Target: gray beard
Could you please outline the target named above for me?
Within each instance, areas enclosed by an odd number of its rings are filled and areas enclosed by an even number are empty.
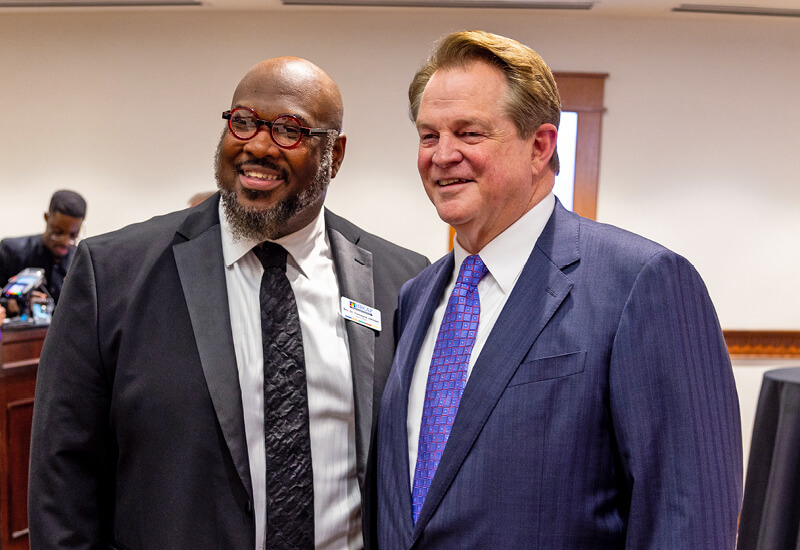
[[[286,226],[290,219],[303,210],[316,202],[320,197],[324,195],[331,178],[332,159],[335,140],[328,138],[321,161],[310,186],[297,195],[285,199],[269,210],[261,210],[244,207],[238,202],[236,191],[224,189],[220,184],[218,170],[215,170],[224,213],[229,224],[234,240],[252,240],[260,242],[268,239],[273,240],[284,235]],[[245,190],[249,197],[255,199],[262,193],[261,191]]]

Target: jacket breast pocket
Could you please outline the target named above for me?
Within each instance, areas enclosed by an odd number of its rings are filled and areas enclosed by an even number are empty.
[[[587,350],[574,352],[560,355],[529,360],[522,363],[509,383],[509,387],[571,376],[583,372],[585,365]]]

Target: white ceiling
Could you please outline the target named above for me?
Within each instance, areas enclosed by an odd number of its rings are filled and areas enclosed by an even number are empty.
[[[421,4],[442,2],[460,6],[448,9],[470,9],[461,7],[473,3],[494,4],[502,8],[518,2],[539,3],[552,5],[593,4],[590,10],[579,10],[573,13],[605,14],[641,16],[659,16],[673,14],[673,8],[686,4],[720,7],[730,7],[748,10],[752,9],[791,10],[800,16],[800,1],[796,0],[302,0],[302,2],[324,2],[350,4],[362,2],[373,3],[385,2],[391,5],[411,4],[418,9],[429,9],[416,7]],[[201,0],[204,5],[220,9],[308,9],[304,7],[282,5],[282,0]],[[342,10],[355,8],[340,5],[326,8]],[[558,10],[561,14],[566,10]],[[570,13],[572,9],[565,12]]]
[[[479,2],[496,6],[500,9],[522,2],[552,5],[593,4],[590,10],[546,10],[550,13],[569,13],[593,15],[608,15],[646,17],[712,17],[714,15],[677,13],[672,10],[685,5],[704,6],[712,9],[731,8],[737,11],[750,12],[761,9],[772,10],[786,16],[788,11],[800,22],[800,2],[796,0],[289,0],[302,3],[313,2],[340,4],[377,3],[383,1],[395,7],[373,8],[369,9],[472,9],[466,6]],[[360,9],[349,5],[313,6],[284,5],[281,0],[0,0],[0,13],[86,9],[99,10],[183,9],[202,10],[302,10],[306,9],[341,10]],[[174,6],[159,8],[152,6],[157,3],[176,4],[195,2],[202,5],[178,8]],[[417,6],[438,2],[455,6],[448,8],[430,8]],[[763,17],[755,15],[738,15],[734,17]],[[98,7],[74,7],[79,6],[93,5]],[[133,9],[130,4],[141,4]],[[120,7],[107,7],[113,3]],[[396,7],[405,5],[413,7]]]

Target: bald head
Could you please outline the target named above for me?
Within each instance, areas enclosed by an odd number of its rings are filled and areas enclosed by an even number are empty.
[[[291,57],[267,59],[251,68],[236,87],[230,111],[248,112],[266,124],[258,124],[251,136],[243,138],[235,133],[230,125],[231,112],[222,115],[230,121],[221,137],[217,153],[216,174],[224,209],[234,236],[255,240],[273,239],[296,232],[316,219],[322,209],[328,185],[338,172],[345,154],[346,136],[341,133],[343,111],[341,94],[335,82],[321,69],[307,60]],[[273,134],[271,122],[286,114],[306,129],[292,146],[279,142]]]
[[[307,60],[294,57],[277,57],[260,62],[250,69],[240,82],[234,93],[232,106],[237,106],[241,97],[256,97],[264,93],[291,98],[315,116],[317,124],[342,131],[343,105],[338,85],[319,67]]]

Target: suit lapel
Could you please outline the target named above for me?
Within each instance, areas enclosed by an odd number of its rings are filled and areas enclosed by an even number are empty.
[[[357,472],[360,487],[364,486],[369,443],[371,435],[374,403],[373,389],[374,385],[375,332],[369,328],[351,321],[345,321],[349,345],[349,352],[351,364],[355,405]],[[356,245],[360,236],[351,232],[352,228],[336,223],[335,216],[325,211],[326,226],[341,296],[371,307],[375,306],[372,253]]]
[[[385,491],[392,496],[387,501],[392,509],[382,513],[395,519],[392,524],[405,527],[403,532],[399,534],[403,539],[402,547],[409,547],[412,533],[411,490],[407,424],[409,390],[419,353],[434,313],[453,270],[454,261],[452,252],[421,274],[410,291],[409,299],[402,302],[400,307],[403,318],[398,320],[402,334],[397,346],[395,358],[386,391],[388,399],[384,400],[385,407],[381,415],[381,438],[386,440],[380,448],[392,450],[389,460],[380,475],[387,479]]]
[[[555,210],[532,252],[477,360],[466,386],[452,430],[414,530],[413,540],[416,541],[449,487],[512,377],[539,335],[571,290],[573,282],[561,269],[579,260],[578,243],[579,220],[577,216],[566,211],[557,202]]]
[[[407,399],[414,371],[420,350],[435,311],[441,299],[454,268],[454,254],[451,252],[433,265],[426,274],[428,280],[419,282],[419,295],[411,298],[415,301],[410,311],[401,312],[409,318],[403,321],[404,328],[401,340],[398,344],[395,363],[400,367],[399,374],[401,378],[402,390]]]
[[[221,242],[221,233],[217,211],[218,200],[209,200],[186,220],[177,233],[188,240],[173,245],[173,251],[197,346],[203,371],[219,424],[240,478],[252,501],[252,493],[240,387],[232,334]]]

